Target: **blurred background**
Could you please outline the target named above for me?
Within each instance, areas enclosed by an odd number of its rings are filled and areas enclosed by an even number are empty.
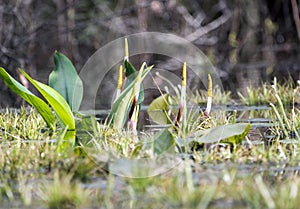
[[[175,34],[192,42],[206,54],[217,69],[226,90],[243,91],[247,85],[257,86],[266,81],[271,81],[275,75],[281,82],[290,76],[295,80],[300,79],[300,50],[299,43],[300,39],[299,0],[47,0],[43,1],[35,0],[0,0],[0,66],[8,70],[15,78],[19,79],[17,68],[20,67],[24,69],[34,78],[46,83],[48,82],[48,76],[54,65],[52,56],[55,50],[61,51],[69,57],[79,71],[90,56],[98,49],[114,39],[137,32],[154,31]],[[0,81],[0,107],[15,106],[22,104],[22,100],[13,93]],[[168,68],[168,63],[164,63],[164,67]],[[111,88],[115,88],[114,83]]]

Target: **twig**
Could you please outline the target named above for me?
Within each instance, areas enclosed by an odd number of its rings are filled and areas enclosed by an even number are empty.
[[[293,12],[293,16],[295,23],[298,36],[299,42],[300,40],[300,24],[299,11],[298,6],[296,0],[291,0],[292,8]]]
[[[212,22],[203,27],[198,28],[197,30],[185,37],[188,41],[192,41],[191,42],[196,40],[200,37],[216,29],[225,23],[231,16],[231,13],[226,7],[223,12],[223,15],[218,18]]]

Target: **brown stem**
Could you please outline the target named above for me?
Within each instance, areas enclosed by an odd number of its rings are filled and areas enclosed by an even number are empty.
[[[183,107],[181,104],[177,115],[177,117],[175,122],[175,126],[178,127],[179,127],[181,117],[182,113]]]
[[[132,116],[135,108],[136,108],[137,102],[135,97],[134,96],[133,100],[129,114],[129,120]]]

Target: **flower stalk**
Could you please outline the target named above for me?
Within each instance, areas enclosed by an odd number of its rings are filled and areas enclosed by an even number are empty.
[[[209,116],[211,110],[212,104],[212,79],[210,74],[208,74],[208,83],[207,98],[207,104],[204,114],[206,115],[204,116]]]
[[[125,60],[128,61],[129,59],[129,52],[128,41],[126,37],[124,41],[125,47],[125,53],[124,62]]]

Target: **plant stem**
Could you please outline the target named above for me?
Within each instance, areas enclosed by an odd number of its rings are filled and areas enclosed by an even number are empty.
[[[127,60],[128,62],[129,58],[129,52],[128,41],[126,37],[124,41],[125,45],[125,55],[124,60]]]

